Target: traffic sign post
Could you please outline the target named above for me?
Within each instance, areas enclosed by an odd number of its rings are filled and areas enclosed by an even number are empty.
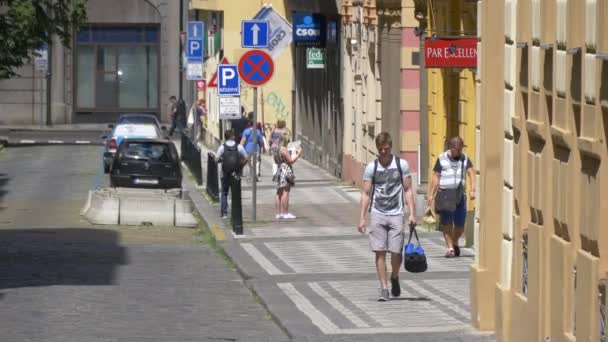
[[[240,107],[240,97],[236,96],[230,96],[228,97],[219,97],[219,118],[222,120],[233,120],[241,118]]]
[[[203,62],[204,50],[203,38],[204,36],[204,23],[199,21],[188,21],[187,42],[187,56],[188,62]]]
[[[204,58],[204,46],[203,42],[204,32],[204,23],[199,21],[189,21],[187,29],[186,57],[188,65],[187,70],[187,80],[202,80],[202,65]]]
[[[217,69],[218,87],[218,96],[240,96],[240,82],[238,74],[238,70],[237,65],[231,64],[220,64]]]
[[[269,25],[267,21],[257,20],[242,20],[242,48],[267,48],[269,40]]]
[[[252,50],[245,53],[241,58],[238,65],[238,70],[242,80],[249,85],[256,87],[260,86],[268,82],[272,78],[274,71],[274,63],[272,58],[266,53],[260,50]]]
[[[238,65],[238,72],[244,82],[253,86],[253,127],[252,125],[254,139],[257,140],[257,87],[262,85],[269,81],[272,77],[274,72],[274,64],[273,60],[266,52],[259,50],[251,50],[244,54],[241,58]],[[257,146],[253,148],[252,159],[252,170],[253,175],[252,180],[252,220],[256,221],[257,184],[256,180],[257,176]]]
[[[205,91],[206,89],[206,81],[204,80],[198,80],[200,81],[196,81],[196,90],[199,91]]]
[[[216,72],[214,72],[207,85],[209,88],[217,87],[217,69]],[[229,64],[229,62],[227,58],[225,57],[221,60],[220,64]]]

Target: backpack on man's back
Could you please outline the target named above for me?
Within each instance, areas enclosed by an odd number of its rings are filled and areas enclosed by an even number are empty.
[[[187,108],[186,110],[186,105],[183,99],[179,99],[177,102],[176,106],[176,110],[175,115],[176,119],[181,120],[185,120],[186,118],[186,114]]]
[[[240,172],[241,158],[238,149],[238,145],[236,144],[229,146],[226,144],[224,144],[224,152],[222,156],[222,171],[226,174],[230,174],[236,172]]]

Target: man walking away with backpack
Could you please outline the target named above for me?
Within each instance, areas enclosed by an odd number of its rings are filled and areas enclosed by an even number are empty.
[[[222,163],[221,184],[221,215],[224,219],[228,218],[227,212],[228,206],[228,202],[227,200],[231,177],[239,178],[241,169],[247,162],[248,156],[242,145],[236,143],[233,131],[228,130],[224,132],[225,143],[219,147],[216,156],[216,162]]]
[[[381,287],[378,301],[387,301],[389,297],[387,281],[386,254],[388,250],[391,254],[391,292],[394,298],[400,296],[399,270],[401,266],[404,241],[403,219],[404,213],[404,195],[409,211],[408,224],[416,224],[413,192],[409,166],[407,162],[391,154],[392,140],[388,132],[381,132],[375,139],[378,155],[378,159],[368,164],[363,175],[363,187],[360,204],[360,222],[358,226],[358,231],[363,234],[366,232],[366,214],[370,211],[369,238],[370,248],[375,254],[376,270]]]
[[[172,117],[172,124],[170,128],[169,135],[171,138],[176,128],[181,133],[182,131],[187,125],[186,105],[183,99],[180,99],[176,101],[174,96],[172,96],[171,99],[172,102],[175,101],[175,111]]]

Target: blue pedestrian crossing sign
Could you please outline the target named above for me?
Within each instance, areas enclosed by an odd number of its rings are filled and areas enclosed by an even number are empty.
[[[204,50],[203,37],[204,39],[204,23],[199,21],[189,21],[187,28],[187,38],[186,57],[189,63],[196,62],[203,62]]]
[[[242,20],[242,48],[267,48],[269,39],[269,25],[267,21],[259,20]]]
[[[234,64],[219,64],[217,70],[217,81],[218,95],[223,96],[240,96],[240,80],[238,72],[238,67]]]

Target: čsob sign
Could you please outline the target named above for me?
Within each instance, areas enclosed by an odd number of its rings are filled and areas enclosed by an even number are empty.
[[[424,50],[425,64],[427,68],[477,68],[477,38],[444,38],[436,37],[434,38],[426,38]]]
[[[323,16],[319,14],[307,13],[293,13],[293,37],[295,42],[321,42],[325,40],[325,30],[324,23],[325,21]]]

